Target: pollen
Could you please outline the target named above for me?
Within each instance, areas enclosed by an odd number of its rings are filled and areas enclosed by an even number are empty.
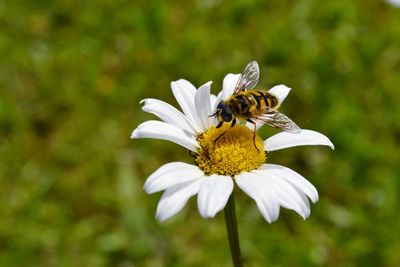
[[[244,125],[236,125],[232,127],[228,124],[224,124],[223,126],[217,129],[215,126],[203,133],[199,135],[197,139],[201,147],[195,157],[195,162],[199,168],[203,170],[205,174],[209,175],[214,174],[227,175],[232,176],[240,173],[244,171],[250,171],[257,168],[266,161],[266,155],[263,148],[263,141],[257,134],[254,143],[253,140],[254,132]]]

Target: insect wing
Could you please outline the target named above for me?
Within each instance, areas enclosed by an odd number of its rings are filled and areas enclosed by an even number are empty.
[[[234,90],[234,94],[245,90],[254,88],[257,85],[259,77],[259,67],[257,62],[256,61],[252,61],[247,64],[247,65],[243,71],[236,85]]]
[[[288,132],[295,133],[299,133],[300,131],[300,127],[289,118],[285,115],[277,111],[271,111],[269,112],[264,114],[258,117],[252,119],[258,121],[270,126],[281,129]]]

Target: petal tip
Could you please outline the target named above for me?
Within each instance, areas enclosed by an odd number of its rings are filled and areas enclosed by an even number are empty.
[[[281,84],[273,87],[268,91],[278,98],[279,103],[282,103],[285,99],[289,93],[292,89],[285,85]]]
[[[143,187],[143,189],[147,194],[151,194],[154,193],[151,189],[151,187],[149,183],[145,183]]]
[[[206,82],[203,86],[211,86],[213,82],[214,81],[210,81]]]
[[[172,90],[176,90],[179,85],[179,83],[183,83],[181,82],[185,80],[183,79],[177,79],[179,80],[172,81],[171,80],[170,85],[172,89]]]
[[[210,214],[201,214],[202,218],[205,219],[210,219],[214,217],[215,216],[213,216]]]
[[[171,214],[168,212],[166,212],[165,207],[161,209],[160,208],[158,205],[155,217],[159,222],[163,222],[170,218],[174,215],[175,215],[175,213]]]
[[[156,214],[155,218],[160,222],[163,222],[167,220],[167,217],[159,214]]]
[[[186,80],[183,79],[177,79],[179,80],[171,81],[171,85],[174,84],[180,83],[181,82]]]
[[[329,147],[333,150],[335,150],[335,146],[328,137],[322,134],[320,135],[326,140],[323,142],[321,142],[321,145],[324,145]]]
[[[265,218],[267,217],[263,216],[266,222],[267,220],[267,223],[271,224],[275,221],[269,218]]]
[[[314,204],[318,202],[319,201],[319,197],[318,194],[313,198],[312,197],[311,202]]]
[[[131,139],[135,139],[139,138],[139,130],[136,128],[132,133],[130,137]]]
[[[172,81],[170,84],[172,89],[174,89],[174,87],[194,87],[193,84],[188,81],[189,80],[183,79],[177,79],[179,80]]]

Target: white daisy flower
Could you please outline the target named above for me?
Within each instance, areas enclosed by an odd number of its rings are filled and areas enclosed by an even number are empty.
[[[231,96],[240,74],[228,74],[223,80],[223,89],[217,97],[210,93],[211,81],[197,89],[188,81],[182,79],[171,83],[172,91],[183,112],[183,113],[167,103],[156,99],[145,99],[140,102],[145,104],[142,109],[159,117],[162,121],[152,120],[140,124],[133,132],[130,138],[150,138],[167,140],[183,146],[193,152],[195,165],[182,162],[174,162],[163,165],[151,175],[145,182],[144,189],[148,194],[164,191],[157,208],[156,219],[163,221],[178,213],[192,196],[197,195],[198,210],[203,218],[212,218],[225,207],[234,187],[234,183],[255,201],[263,217],[270,223],[278,219],[280,207],[291,209],[305,219],[310,215],[310,206],[309,199],[314,203],[318,201],[318,193],[315,187],[301,175],[286,167],[278,165],[266,163],[266,153],[286,148],[307,145],[324,145],[334,148],[332,142],[324,135],[315,131],[302,129],[298,134],[283,132],[276,134],[264,141],[257,135],[254,144],[252,127],[238,124],[231,128],[228,122],[219,128],[215,127],[217,122],[215,118],[210,117],[220,100],[224,100]],[[286,85],[278,85],[268,91],[275,95],[280,103],[284,101],[290,90]],[[215,141],[226,129],[230,129],[221,138]]]

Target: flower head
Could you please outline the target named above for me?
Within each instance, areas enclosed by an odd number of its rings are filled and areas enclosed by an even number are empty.
[[[205,218],[213,217],[224,208],[232,191],[235,183],[247,194],[254,199],[263,217],[270,223],[278,219],[280,207],[293,210],[305,219],[310,215],[309,198],[314,204],[318,199],[318,192],[312,184],[299,174],[292,170],[283,166],[266,163],[266,153],[277,150],[296,146],[309,145],[322,145],[334,147],[330,140],[325,136],[317,132],[309,130],[302,130],[298,133],[283,132],[276,134],[264,141],[257,134],[253,142],[253,126],[236,124],[232,127],[226,124],[218,128],[216,119],[210,116],[214,112],[219,101],[227,99],[233,92],[240,75],[236,74],[228,74],[223,80],[223,89],[218,96],[210,94],[211,81],[197,89],[189,82],[182,79],[171,83],[172,91],[183,112],[164,102],[156,99],[146,99],[142,101],[144,105],[142,109],[159,117],[162,121],[153,120],[142,123],[133,132],[130,138],[150,138],[167,140],[178,144],[188,149],[194,153],[194,165],[181,162],[166,163],[148,177],[143,188],[148,194],[164,191],[158,204],[156,216],[160,221],[164,221],[179,212],[191,197],[197,194],[197,203],[200,214]],[[269,90],[278,100],[281,105],[291,89],[283,85],[278,85]]]

